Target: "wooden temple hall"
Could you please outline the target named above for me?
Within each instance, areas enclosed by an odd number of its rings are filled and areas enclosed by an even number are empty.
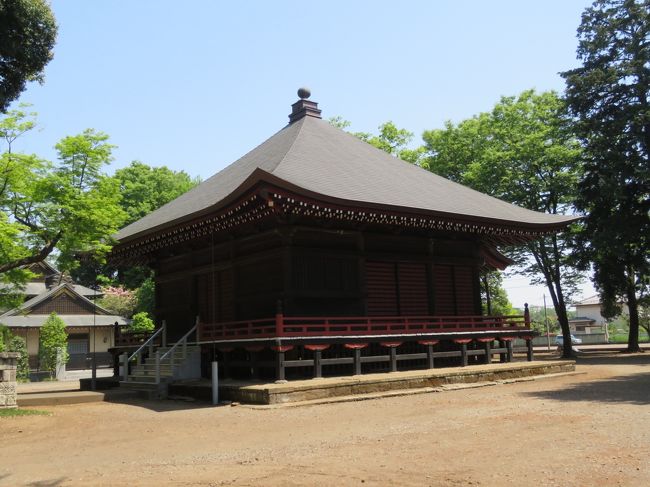
[[[390,155],[327,123],[306,89],[300,89],[285,127],[248,153],[195,188],[119,232],[111,259],[123,265],[148,265],[156,271],[156,322],[166,327],[167,343],[181,340],[200,347],[202,375],[210,376],[210,361],[217,360],[223,377],[277,379],[343,375],[511,360],[514,338],[528,340],[528,358],[532,361],[532,332],[526,316],[486,316],[481,304],[478,273],[484,268],[505,268],[510,261],[497,250],[497,246],[523,243],[566,227],[572,218],[529,211],[464,187]]]

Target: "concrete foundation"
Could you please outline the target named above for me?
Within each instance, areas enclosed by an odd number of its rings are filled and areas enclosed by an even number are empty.
[[[551,374],[571,372],[575,371],[575,361],[536,361],[502,364],[477,365],[470,367],[464,367],[395,372],[344,377],[337,377],[275,383],[254,384],[228,380],[220,381],[219,392],[220,398],[243,403],[267,405],[327,399],[335,397],[358,395],[441,386],[452,384],[462,384],[498,381]],[[209,380],[197,382],[171,385],[169,394],[182,394],[208,400],[211,395],[211,385]]]

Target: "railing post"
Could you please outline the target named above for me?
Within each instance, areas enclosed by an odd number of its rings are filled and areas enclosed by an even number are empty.
[[[397,355],[396,348],[398,348],[393,346],[389,348],[390,368],[390,372],[397,372]]]
[[[280,337],[283,336],[283,330],[284,320],[282,311],[281,306],[281,301],[278,301],[278,309],[275,316],[275,331],[276,337]]]
[[[166,347],[167,345],[167,335],[166,320],[162,320],[162,337],[161,342],[163,347]]]
[[[120,362],[122,363],[123,367],[123,373],[122,371],[123,376],[123,380],[126,381],[128,380],[128,353],[125,352],[121,354],[121,357]]]
[[[156,384],[160,384],[160,351],[156,349],[155,356],[155,378]]]
[[[530,312],[528,307],[528,303],[524,303],[524,318],[525,326],[528,328],[530,328]]]
[[[354,351],[354,361],[353,359],[354,367],[354,375],[361,375],[361,349],[359,348],[355,348]]]
[[[320,349],[317,349],[313,351],[314,357],[314,377],[317,378],[321,378],[322,376],[322,366],[321,361],[322,357],[322,353]]]
[[[434,367],[433,346],[432,344],[427,344],[427,368],[429,369],[433,369]]]
[[[277,381],[285,381],[285,367],[284,362],[285,356],[285,352],[279,347],[277,352],[276,359],[276,369]]]

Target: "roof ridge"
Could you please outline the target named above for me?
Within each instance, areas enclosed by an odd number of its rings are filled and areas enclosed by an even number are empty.
[[[108,310],[87,298],[75,289],[73,284],[62,282],[62,283],[26,301],[20,305],[0,315],[0,319],[2,317],[15,316],[26,310],[28,310],[48,298],[53,296],[63,288],[67,289],[76,296],[80,298],[84,302],[93,306],[96,310],[101,311],[101,314],[108,315],[112,314]]]
[[[304,117],[289,124],[282,129],[283,130],[293,125],[298,126],[297,131],[289,147],[281,158],[272,170],[267,172],[273,174],[280,167],[295,146],[298,139],[302,131],[305,124],[305,120],[309,117]]]

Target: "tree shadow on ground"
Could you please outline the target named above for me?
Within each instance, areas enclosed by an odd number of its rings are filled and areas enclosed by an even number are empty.
[[[57,479],[42,480],[30,482],[24,485],[32,487],[56,487],[62,485],[69,480],[67,477],[61,477]]]
[[[649,372],[635,373],[573,384],[561,389],[552,389],[526,393],[527,396],[560,401],[618,403],[624,403],[640,405],[650,405],[650,370]],[[576,357],[577,370],[583,370],[587,367],[594,365],[615,365],[650,366],[650,354],[636,354],[608,353],[594,354],[583,354]]]
[[[581,352],[583,353],[578,353],[575,359],[578,366],[583,365],[643,365],[650,366],[650,353],[636,353],[632,354],[623,352]]]
[[[198,400],[192,400],[180,398],[175,398],[152,400],[134,397],[123,397],[111,398],[108,402],[127,405],[144,408],[156,412],[165,412],[211,408],[224,406],[213,406],[210,402]]]

